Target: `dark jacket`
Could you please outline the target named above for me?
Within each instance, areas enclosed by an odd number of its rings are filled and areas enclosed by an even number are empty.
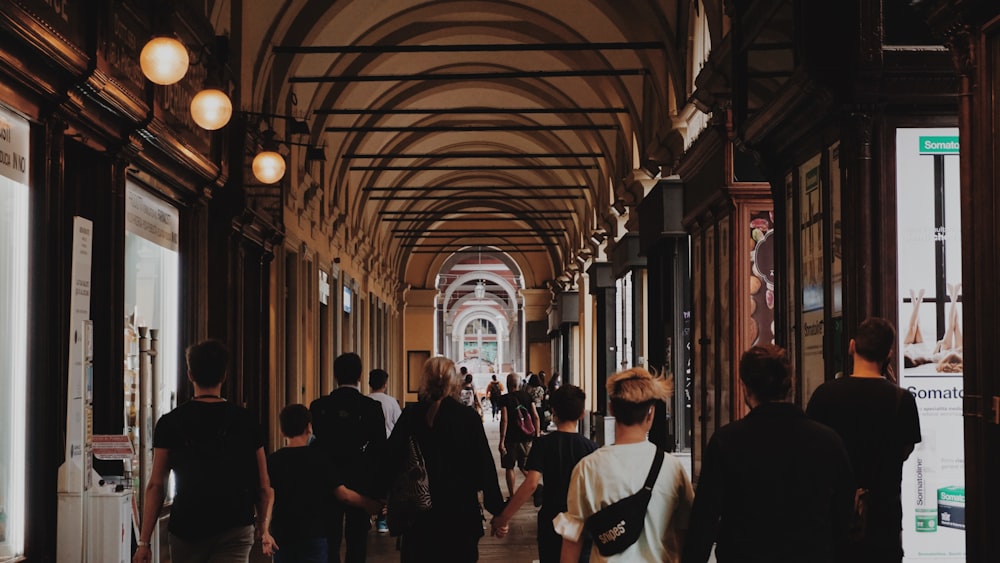
[[[494,516],[502,510],[503,502],[497,477],[496,465],[479,414],[449,396],[443,400],[431,428],[426,423],[427,404],[421,403],[406,406],[389,439],[383,479],[386,489],[395,475],[393,468],[401,467],[407,452],[407,441],[412,432],[420,446],[427,469],[432,505],[427,517],[420,520],[411,533],[418,534],[430,545],[434,545],[433,537],[440,536],[440,542],[446,543],[457,537],[479,537],[483,535],[482,516],[477,492],[482,491],[485,508]]]
[[[745,418],[722,427],[715,432],[705,450],[682,561],[686,563],[702,563],[707,561],[713,542],[717,542],[717,562],[824,563],[836,561],[844,549],[855,487],[847,453],[839,437],[830,429],[807,418],[799,407],[790,403],[765,403],[753,409]]]
[[[371,480],[370,475],[377,457],[386,440],[384,417],[380,403],[361,394],[358,389],[351,387],[338,387],[327,396],[316,399],[310,405],[313,429],[316,439],[314,446],[322,448],[326,451],[348,487],[370,495]]]

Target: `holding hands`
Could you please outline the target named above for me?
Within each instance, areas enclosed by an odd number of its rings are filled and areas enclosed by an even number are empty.
[[[509,525],[508,521],[500,516],[496,516],[491,522],[491,535],[501,539],[505,537],[509,532]]]

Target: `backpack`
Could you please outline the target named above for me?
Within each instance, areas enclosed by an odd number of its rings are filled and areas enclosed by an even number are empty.
[[[533,418],[527,408],[522,404],[518,403],[515,409],[518,427],[525,435],[530,437],[535,435],[535,428]]]
[[[460,398],[462,403],[467,406],[471,407],[475,407],[475,391],[471,388],[463,388],[460,392]]]

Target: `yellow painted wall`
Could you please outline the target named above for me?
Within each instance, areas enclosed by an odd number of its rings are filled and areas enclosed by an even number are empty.
[[[404,396],[406,402],[417,401],[417,396],[415,392],[419,387],[420,373],[405,373],[410,371],[407,359],[410,351],[426,351],[434,355],[434,324],[435,308],[434,303],[437,293],[436,289],[409,289],[404,292],[405,307],[403,313],[403,373],[401,378],[405,383],[404,387],[407,391]]]

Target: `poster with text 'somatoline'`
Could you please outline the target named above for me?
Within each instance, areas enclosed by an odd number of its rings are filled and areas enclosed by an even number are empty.
[[[898,332],[900,385],[915,396],[923,438],[904,465],[902,482],[903,544],[906,562],[965,562],[965,515],[964,438],[962,413],[963,383],[963,362],[960,187],[958,130],[953,128],[897,129],[897,193],[899,309]]]

